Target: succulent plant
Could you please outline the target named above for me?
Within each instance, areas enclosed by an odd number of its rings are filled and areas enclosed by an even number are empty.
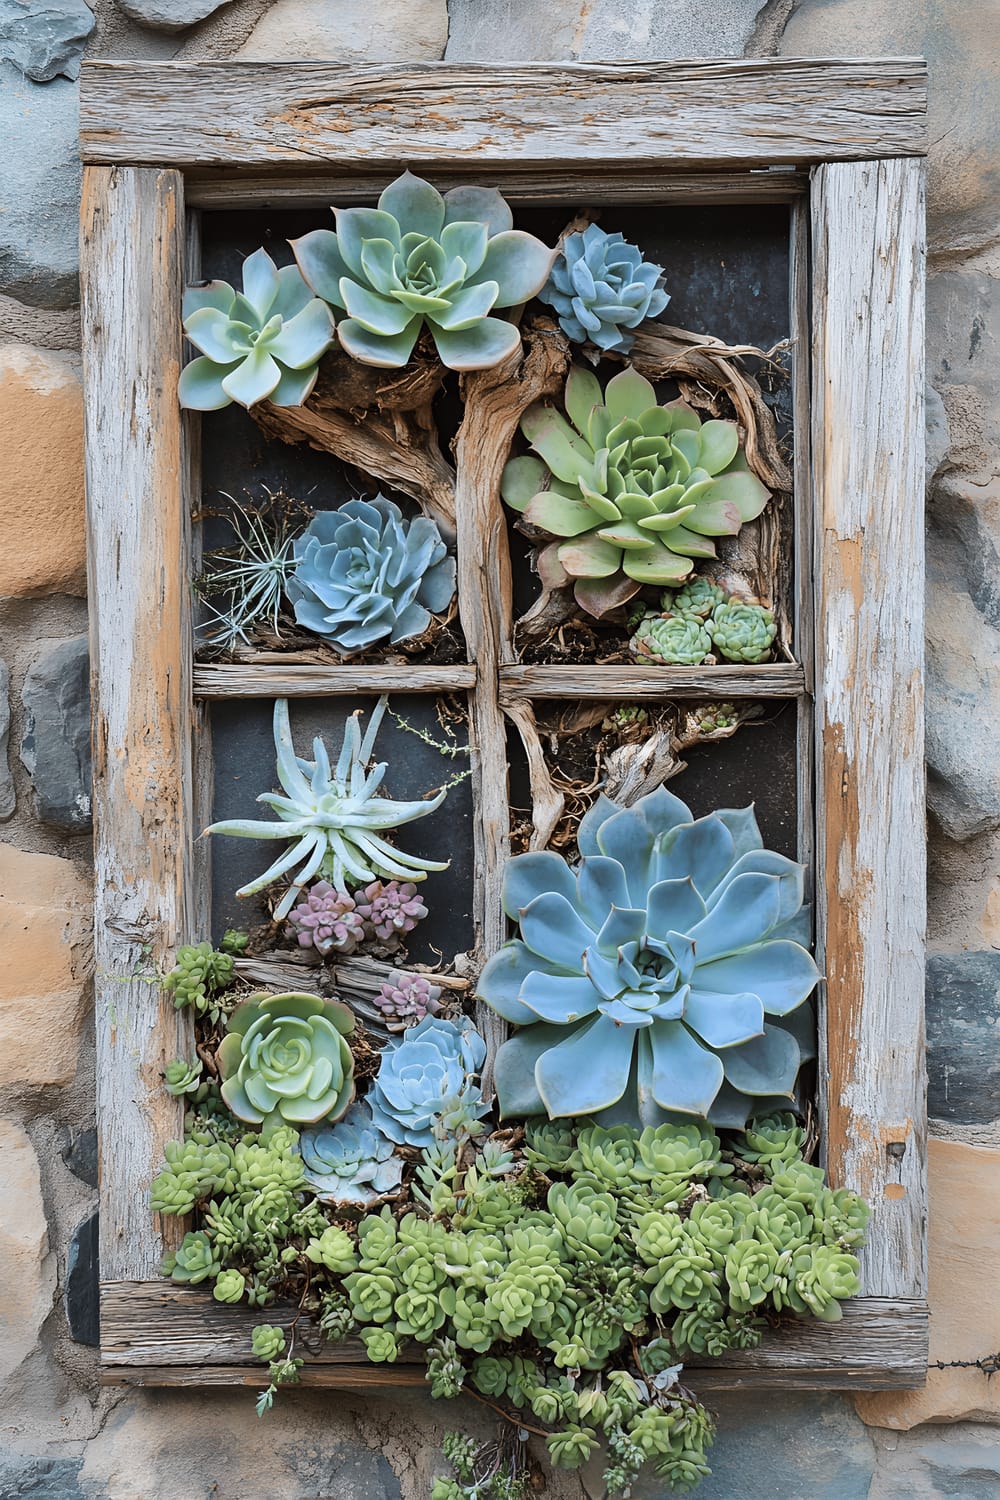
[[[427,916],[427,909],[412,883],[393,880],[387,882],[375,881],[358,893],[358,912],[364,921],[370,935],[389,947],[397,946],[400,940],[414,930],[418,923]]]
[[[284,1332],[279,1326],[263,1324],[255,1326],[252,1332],[252,1349],[255,1356],[267,1362],[275,1359],[285,1350],[285,1337]]]
[[[221,1272],[217,1278],[213,1287],[213,1295],[214,1299],[223,1303],[232,1304],[239,1302],[243,1296],[246,1289],[246,1279],[238,1270],[230,1269]]]
[[[293,545],[294,567],[285,587],[299,625],[331,641],[345,654],[361,651],[384,639],[392,644],[421,635],[430,625],[431,613],[446,610],[455,592],[456,567],[434,521],[422,515],[407,521],[394,503],[378,493],[372,500],[353,499],[334,511],[320,511]]]
[[[664,612],[685,615],[693,615],[703,620],[707,619],[718,605],[724,602],[727,597],[725,591],[710,579],[701,575],[696,575],[670,596],[665,595],[662,604]]]
[[[735,704],[731,702],[713,702],[696,706],[691,713],[691,719],[699,735],[703,737],[718,734],[735,728],[740,723],[739,712]]]
[[[334,341],[334,321],[324,301],[313,295],[298,269],[293,265],[278,270],[268,253],[261,248],[244,260],[241,293],[220,279],[186,289],[182,307],[184,334],[201,353],[181,373],[179,385],[180,405],[202,411],[216,410],[237,402],[247,408],[267,397],[278,406],[302,405],[315,385],[318,361]]]
[[[428,1016],[382,1052],[379,1069],[367,1098],[376,1127],[397,1144],[428,1146],[433,1141],[435,1124],[457,1101],[478,1120],[489,1110],[473,1080],[485,1061],[486,1051],[483,1038],[467,1023],[464,1029],[452,1021],[441,1017]]]
[[[183,945],[177,950],[175,967],[163,978],[162,989],[173,995],[175,1008],[180,1009],[191,1007],[199,1014],[203,1014],[211,1008],[215,997],[231,983],[236,972],[232,955],[214,950],[211,943],[203,942],[196,945]]]
[[[302,901],[292,909],[287,918],[288,928],[302,948],[313,948],[323,956],[333,952],[346,955],[354,952],[366,936],[365,922],[357,910],[353,896],[337,891],[328,881],[317,881],[305,893]]]
[[[537,293],[545,283],[556,254],[531,235],[512,228],[513,216],[503,197],[494,189],[461,187],[441,196],[431,184],[407,171],[382,192],[377,208],[333,209],[337,231],[316,230],[291,243],[302,274],[318,296],[349,315],[339,325],[339,341],[348,354],[366,364],[392,368],[405,366],[425,323],[445,366],[458,370],[482,369],[496,364],[520,345],[520,335],[516,325],[489,315],[495,310],[519,306]]]
[[[435,985],[424,975],[400,972],[393,970],[373,998],[373,1002],[386,1018],[386,1023],[388,1031],[401,1032],[417,1024],[428,1015],[434,1016],[440,1013],[441,988]]]
[[[230,1017],[226,1034],[216,1054],[225,1102],[236,1117],[256,1125],[299,1124],[338,1119],[346,1112],[354,1096],[354,1060],[346,1038],[354,1031],[354,1019],[346,1005],[307,994],[261,994],[251,995]]]
[[[245,508],[234,501],[229,523],[236,538],[235,544],[206,555],[205,568],[196,585],[209,616],[198,626],[198,645],[217,653],[232,650],[238,643],[251,644],[249,630],[262,621],[280,638],[279,616],[287,580],[293,566],[294,524],[285,509],[273,503],[267,511]],[[226,601],[220,609],[208,601],[222,595]]]
[[[669,615],[654,615],[643,619],[630,642],[632,653],[640,660],[667,664],[698,665],[711,653],[712,641],[703,622],[697,616]]]
[[[209,1236],[202,1231],[185,1233],[183,1241],[173,1257],[168,1257],[171,1267],[168,1273],[175,1282],[196,1285],[218,1274],[221,1267],[221,1262]]]
[[[400,1186],[403,1163],[394,1153],[394,1144],[376,1126],[367,1105],[357,1104],[339,1122],[303,1132],[300,1142],[300,1148],[306,1169],[305,1183],[321,1202],[369,1207],[383,1197],[396,1191]]]
[[[761,1163],[772,1171],[780,1169],[780,1166],[800,1158],[806,1131],[799,1125],[795,1115],[789,1112],[778,1112],[748,1122],[745,1134],[735,1145],[736,1152],[743,1160]]]
[[[200,1058],[190,1061],[182,1058],[178,1058],[166,1065],[164,1072],[165,1087],[168,1093],[175,1097],[182,1097],[189,1094],[195,1094],[200,1087],[203,1065]]]
[[[592,223],[584,230],[567,236],[547,282],[537,295],[556,310],[560,326],[569,339],[579,343],[591,342],[602,350],[627,353],[635,342],[631,331],[647,318],[653,318],[664,310],[670,298],[662,288],[663,269],[644,260],[641,251],[618,233],[609,233]]]
[[[602,795],[578,825],[578,847],[583,858],[577,871],[552,851],[515,856],[504,875],[504,908],[520,925],[520,935],[489,959],[481,975],[477,993],[503,1017],[522,1029],[501,1046],[496,1063],[497,1089],[503,1115],[597,1116],[656,1125],[666,1110],[741,1127],[751,1109],[767,1109],[758,1100],[789,1099],[803,1054],[792,1013],[804,1004],[819,978],[815,963],[799,940],[804,934],[803,867],[763,847],[752,809],[717,811],[696,821],[680,800],[662,788],[624,810]]]
[[[520,428],[537,454],[510,459],[500,483],[505,503],[523,515],[526,525],[558,539],[541,554],[552,580],[573,580],[578,604],[596,616],[628,601],[644,584],[670,585],[687,579],[696,559],[716,557],[714,537],[737,535],[743,523],[761,514],[770,493],[748,469],[735,422],[702,420],[681,400],[659,407],[652,384],[630,367],[613,377],[603,392],[594,374],[574,366],[567,380],[564,399],[567,416],[542,403],[528,408]]]
[[[426,800],[402,802],[376,796],[388,766],[383,762],[366,771],[388,700],[380,697],[363,738],[356,715],[349,717],[340,754],[333,770],[323,739],[315,738],[313,763],[297,757],[292,743],[287,699],[275,700],[274,723],[278,778],[285,794],[264,793],[257,800],[271,806],[278,813],[278,821],[233,820],[212,824],[205,832],[247,838],[296,840],[262,875],[236,892],[241,897],[256,893],[300,865],[291,885],[274,910],[275,921],[286,917],[302,891],[318,875],[329,881],[338,892],[348,895],[347,878],[356,885],[380,876],[408,881],[423,880],[429,871],[445,869],[447,864],[417,858],[390,845],[381,833],[431,814],[446,797],[446,787]]]
[[[706,626],[716,650],[727,660],[744,663],[757,663],[765,661],[770,655],[777,628],[772,611],[764,606],[734,601],[716,606]]]

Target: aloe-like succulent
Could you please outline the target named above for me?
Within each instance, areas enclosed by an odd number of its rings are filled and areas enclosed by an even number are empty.
[[[456,566],[434,521],[422,516],[407,521],[394,503],[379,494],[371,500],[353,499],[336,511],[319,512],[293,545],[294,566],[285,588],[299,624],[334,643],[343,653],[354,653],[386,639],[390,645],[422,634],[431,623],[431,613],[446,610],[455,592]]]
[[[522,854],[509,861],[504,878],[505,909],[520,925],[520,935],[489,959],[479,980],[479,995],[503,1017],[521,1028],[498,1052],[495,1083],[504,1115],[597,1116],[603,1122],[630,1121],[653,1125],[675,1113],[742,1127],[748,1114],[788,1106],[808,1036],[795,1016],[818,982],[818,970],[802,941],[806,936],[802,866],[763,847],[752,809],[719,811],[695,820],[684,803],[662,788],[625,810],[602,795],[578,825],[581,865],[575,870],[553,851]]]
[[[431,814],[445,799],[447,788],[424,800],[403,802],[377,796],[388,765],[381,762],[367,769],[388,700],[382,696],[373,711],[363,738],[356,714],[348,719],[339,757],[333,769],[322,738],[313,741],[314,762],[305,761],[294,753],[286,698],[275,701],[274,726],[278,778],[285,794],[263,793],[256,799],[272,807],[278,816],[277,821],[229,820],[211,825],[206,832],[245,838],[296,840],[262,875],[236,892],[241,897],[253,895],[297,868],[291,886],[274,909],[275,921],[286,917],[308,883],[320,875],[342,894],[348,894],[348,878],[355,886],[382,877],[410,882],[424,880],[428,872],[446,869],[447,863],[426,860],[393,847],[382,833]]]
[[[492,367],[520,345],[517,325],[490,315],[494,310],[519,306],[537,293],[545,283],[556,253],[530,234],[514,229],[510,208],[496,189],[461,187],[442,195],[427,181],[406,172],[383,191],[376,208],[333,209],[337,232],[319,229],[291,242],[301,273],[317,295],[348,314],[338,326],[339,341],[348,354],[366,364],[395,369],[405,365],[425,324],[445,365],[458,371]]]
[[[773,612],[764,606],[733,599],[726,603],[717,605],[706,625],[718,653],[728,660],[743,663],[757,663],[765,661],[770,656],[777,629]]]
[[[547,283],[537,295],[556,310],[560,326],[570,339],[579,343],[591,342],[603,351],[628,352],[635,341],[631,331],[647,318],[653,318],[665,309],[670,297],[662,288],[663,268],[645,261],[639,248],[625,240],[621,233],[609,233],[592,223],[585,230],[568,235]]]
[[[552,585],[572,581],[578,603],[596,617],[630,600],[643,585],[671,585],[687,579],[697,559],[716,557],[714,537],[736,535],[743,524],[759,515],[770,497],[764,485],[749,471],[735,422],[702,419],[681,400],[660,407],[652,384],[630,367],[612,378],[603,392],[595,375],[579,367],[572,368],[565,387],[565,416],[550,405],[534,404],[523,416],[520,428],[536,453],[509,460],[500,483],[505,503],[522,514],[529,530],[543,532],[557,539],[541,553],[538,566]]]
[[[319,360],[334,341],[334,320],[325,302],[313,294],[295,265],[277,269],[269,254],[260,248],[244,261],[241,293],[224,281],[216,280],[186,289],[182,306],[184,334],[201,353],[181,372],[178,395],[182,406],[204,411],[217,410],[236,402],[247,408],[267,398],[279,406],[301,405],[315,386]]]
[[[367,1104],[357,1104],[338,1123],[304,1131],[300,1139],[300,1149],[306,1168],[305,1183],[322,1202],[368,1207],[400,1187],[403,1163],[394,1153],[394,1144],[376,1127]]]
[[[232,1015],[216,1055],[225,1103],[236,1117],[256,1125],[300,1124],[341,1118],[354,1099],[354,1064],[347,1038],[354,1030],[354,1018],[346,1005],[307,994],[251,994]]]

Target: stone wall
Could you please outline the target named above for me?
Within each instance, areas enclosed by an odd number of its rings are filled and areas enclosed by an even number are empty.
[[[703,1500],[975,1500],[1000,1493],[1000,1386],[973,1364],[1000,1351],[1000,580],[998,236],[995,10],[990,0],[526,0],[95,0],[0,0],[0,567],[0,1382],[0,1500],[423,1500],[447,1414],[417,1395],[379,1399],[296,1393],[258,1422],[249,1394],[123,1393],[98,1387],[94,1295],[96,1173],[88,939],[90,813],[77,254],[76,80],[81,55],[165,59],[317,57],[351,61],[649,58],[691,56],[925,54],[931,70],[928,476],[930,958],[927,977],[931,1117],[932,1361],[961,1366],[932,1371],[926,1390],[899,1395],[730,1397],[718,1402],[721,1430]],[[554,1479],[552,1500],[600,1495],[596,1480]]]

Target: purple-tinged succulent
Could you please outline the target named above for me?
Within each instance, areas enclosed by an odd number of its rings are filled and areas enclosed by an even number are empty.
[[[427,916],[427,911],[413,883],[391,880],[387,882],[375,881],[356,894],[358,914],[364,919],[370,935],[378,938],[384,943],[396,946],[401,939],[412,931],[421,920]]]
[[[423,1020],[426,1015],[439,1015],[442,990],[423,975],[393,970],[374,998],[374,1004],[386,1018],[387,1030],[394,1032],[401,1032]]]
[[[331,952],[350,954],[357,949],[366,936],[365,922],[350,894],[338,892],[328,881],[319,881],[306,892],[304,898],[288,915],[288,926],[302,948],[313,948],[323,956]]]

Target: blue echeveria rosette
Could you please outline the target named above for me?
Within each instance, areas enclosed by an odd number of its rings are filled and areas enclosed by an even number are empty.
[[[496,1083],[503,1116],[595,1116],[603,1123],[653,1124],[687,1116],[741,1129],[748,1115],[790,1106],[800,1063],[812,1054],[812,1009],[805,1004],[820,976],[808,950],[809,920],[803,905],[803,867],[763,847],[752,809],[718,811],[696,820],[680,799],[661,788],[625,810],[603,795],[580,821],[578,869],[550,850],[520,855],[508,862],[504,883],[505,910],[520,924],[520,935],[489,959],[481,975],[477,993],[519,1031],[501,1046],[496,1062]]]
[[[474,1079],[485,1062],[486,1044],[468,1021],[463,1028],[447,1018],[428,1016],[382,1052],[379,1071],[366,1098],[376,1126],[396,1144],[428,1148],[435,1138],[435,1124],[445,1115],[460,1114],[468,1119],[481,1119],[489,1110]]]
[[[303,1131],[298,1147],[305,1163],[305,1183],[321,1201],[370,1208],[384,1197],[396,1192],[401,1182],[403,1162],[394,1152],[394,1145],[375,1124],[368,1104],[355,1103],[340,1122]]]
[[[641,251],[618,233],[609,233],[592,223],[585,230],[568,235],[547,283],[537,295],[556,310],[561,330],[576,343],[592,343],[605,352],[629,353],[635,339],[630,331],[664,310],[670,298],[662,288],[663,268],[644,260]]]
[[[335,511],[320,511],[293,545],[295,565],[285,589],[299,624],[349,653],[363,650],[382,640],[392,644],[421,635],[431,623],[431,615],[446,610],[454,595],[456,567],[434,521],[422,515],[408,521],[392,501],[379,494],[372,500],[354,499]]]

